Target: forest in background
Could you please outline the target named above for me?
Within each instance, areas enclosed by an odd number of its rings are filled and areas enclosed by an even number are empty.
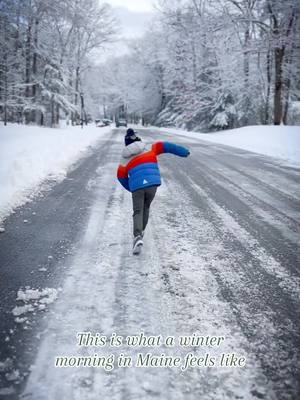
[[[100,4],[98,0],[0,0],[0,110],[3,121],[30,123],[49,126],[58,126],[60,118],[67,118],[74,123],[87,116],[81,115],[84,110],[84,74],[92,66],[90,57],[94,50],[101,48],[113,40],[115,32],[115,21],[110,8],[107,4]]]
[[[6,1],[0,0],[1,25],[0,110],[10,122],[24,119],[26,123],[33,123],[56,126],[61,118],[67,118],[74,123],[81,118],[83,100],[86,112],[94,117],[112,117],[121,106],[125,110],[129,119],[159,126],[171,126],[204,131],[224,129],[256,124],[292,124],[297,122],[297,106],[300,102],[300,0],[156,0],[153,21],[144,37],[129,41],[127,54],[114,57],[100,64],[91,55],[96,48],[102,47],[112,42],[118,29],[118,25],[109,6],[94,0],[68,0],[64,2],[42,0]]]

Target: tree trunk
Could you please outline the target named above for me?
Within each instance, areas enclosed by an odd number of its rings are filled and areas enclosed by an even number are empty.
[[[270,100],[271,82],[271,53],[270,48],[268,48],[267,57],[267,92],[266,96],[265,113],[265,123],[268,124],[269,122],[270,117],[269,113],[270,113],[269,109],[270,105]]]
[[[282,122],[283,113],[282,104],[282,91],[283,81],[282,70],[284,54],[284,49],[283,47],[279,48],[277,47],[274,54],[275,58],[275,81],[274,104],[274,125],[280,125]]]
[[[196,90],[197,84],[197,63],[196,54],[194,38],[192,38],[191,46],[192,50],[192,68],[193,84],[194,90]]]
[[[248,26],[245,32],[244,51],[244,80],[246,89],[248,88],[249,82],[249,48],[250,34],[250,30],[249,26]]]
[[[4,124],[6,127],[7,123],[7,109],[8,91],[8,84],[7,79],[8,81],[8,76],[7,57],[7,53],[5,54],[4,65],[5,63],[4,70]]]
[[[55,125],[55,110],[54,97],[52,94],[51,101],[51,127],[54,127]]]
[[[250,30],[249,26],[248,25],[247,27],[244,36],[244,43],[243,58],[244,80],[244,104],[245,112],[243,118],[243,125],[247,125],[249,124],[250,112],[251,102],[249,96],[250,96],[249,91],[249,74],[250,68],[249,55]]]
[[[283,124],[286,125],[287,125],[288,121],[289,102],[289,94],[290,84],[289,86],[286,90],[285,103],[284,102],[283,117]]]
[[[32,65],[32,72],[34,80],[35,81],[32,86],[32,92],[33,102],[36,107],[37,104],[37,86],[36,82],[37,78],[37,60],[38,54],[37,56],[38,36],[38,27],[39,23],[38,19],[35,20],[34,41],[34,49]],[[33,122],[37,122],[37,119],[36,110],[32,110],[32,113],[31,118]]]
[[[28,102],[31,95],[31,89],[30,85],[31,77],[31,50],[32,30],[32,25],[31,21],[28,22],[27,33],[26,43],[25,56],[25,85],[26,83],[25,92],[25,96],[28,100]],[[25,119],[27,125],[31,122],[30,116],[31,118],[30,112],[27,111],[25,114]]]
[[[78,98],[79,82],[80,72],[80,68],[81,67],[77,66],[75,74],[75,92],[74,103],[76,107],[78,104]],[[73,126],[78,118],[78,113],[76,112],[72,113],[72,124]]]
[[[3,54],[3,58],[0,63],[0,68],[1,72],[0,79],[0,89],[1,87],[0,96],[0,100],[2,100],[3,104],[4,120],[4,124],[6,127],[7,123],[7,111],[8,89],[8,65],[7,67],[8,59],[8,49],[6,46],[8,33],[7,30],[7,20],[4,16],[3,26],[4,32],[4,43],[1,52]]]
[[[56,115],[55,119],[56,123],[55,123],[57,127],[59,125],[60,113],[60,108],[59,104],[56,104]]]
[[[80,68],[78,67],[76,68],[75,85],[75,105],[78,105],[78,97],[79,81],[79,74]]]
[[[286,70],[285,89],[284,99],[283,116],[283,122],[285,125],[289,122],[288,121],[289,101],[291,84],[291,71],[293,59],[294,49],[294,47],[292,46],[289,53],[288,57],[286,59]]]

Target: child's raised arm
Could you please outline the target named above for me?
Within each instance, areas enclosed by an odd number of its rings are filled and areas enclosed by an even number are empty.
[[[182,157],[187,157],[190,153],[190,151],[186,148],[182,146],[169,142],[158,142],[152,145],[152,149],[155,153],[157,155],[165,153],[169,153]]]

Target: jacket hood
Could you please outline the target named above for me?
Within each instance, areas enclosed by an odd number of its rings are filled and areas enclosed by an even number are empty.
[[[124,148],[122,152],[122,157],[127,158],[129,158],[135,155],[137,155],[141,153],[145,150],[146,144],[142,142],[138,141],[136,141],[129,145]]]

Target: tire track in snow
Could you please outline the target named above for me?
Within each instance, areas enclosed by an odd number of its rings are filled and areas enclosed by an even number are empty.
[[[261,174],[254,171],[255,176],[250,174],[231,165],[224,163],[225,167],[238,174],[244,179],[245,179],[252,183],[252,185],[262,189],[265,193],[264,195],[266,198],[269,194],[269,197],[277,200],[286,205],[291,211],[295,211],[296,216],[299,209],[300,203],[299,192],[293,190],[293,194],[291,191],[287,191],[291,186],[287,184],[288,180],[282,181],[282,187],[272,185],[272,183],[276,182],[276,178],[278,179],[274,173],[273,174],[269,173],[268,175],[268,180],[262,178]],[[265,174],[264,178],[267,176]],[[298,188],[299,191],[299,185]]]
[[[220,241],[212,242],[213,227],[190,202],[183,188],[172,180],[171,184],[164,183],[167,190],[163,189],[161,204],[155,210],[155,221],[154,225],[157,229],[157,236],[165,239],[157,243],[162,255],[161,260],[164,267],[164,275],[168,275],[168,288],[172,313],[176,323],[176,331],[178,335],[185,333],[214,334],[224,335],[228,340],[219,352],[234,352],[248,355],[248,363],[245,369],[229,370],[219,368],[191,370],[186,372],[186,380],[194,389],[189,398],[213,399],[232,398],[257,399],[256,394],[264,397],[268,391],[270,398],[276,398],[271,389],[268,385],[255,355],[249,354],[248,343],[235,320],[235,316],[224,298],[220,296],[218,283],[212,273],[210,264],[223,249]],[[168,171],[164,171],[164,176],[168,175]]]
[[[266,186],[266,191],[269,190],[273,192],[273,195],[278,194],[287,201],[294,200],[300,201],[299,190],[299,168],[282,165],[280,160],[270,157],[228,146],[204,142],[197,140],[198,143],[193,145],[194,147],[201,156],[212,161],[212,162],[221,161],[221,164],[234,171],[241,172],[241,170],[236,166],[243,166],[243,171],[248,170],[249,178],[252,177]],[[186,141],[190,140],[186,137]]]
[[[264,198],[268,195],[285,203],[293,210],[298,211],[300,199],[299,192],[299,169],[293,168],[289,174],[283,171],[283,167],[279,168],[275,163],[272,170],[271,166],[265,160],[262,155],[247,152],[247,158],[238,156],[233,152],[237,149],[231,148],[232,152],[225,151],[225,158],[223,149],[219,146],[206,147],[200,145],[196,146],[197,152],[201,154],[201,158],[197,161],[205,160],[209,166],[217,165],[223,169],[225,168],[232,174],[237,173],[241,179],[248,181],[248,183],[263,189]]]
[[[233,213],[238,213],[240,224],[244,226],[258,238],[262,245],[267,245],[274,258],[276,259],[287,269],[294,273],[296,280],[298,279],[298,270],[297,265],[300,263],[299,254],[296,250],[299,245],[299,222],[278,210],[273,205],[258,198],[250,192],[247,191],[226,176],[215,171],[209,167],[206,167],[207,174],[201,176],[202,185],[213,188],[214,193],[223,193],[219,197]],[[284,242],[284,252],[280,252],[281,247]],[[289,258],[285,258],[288,252]],[[248,223],[251,217],[251,224]],[[197,166],[197,171],[201,168]],[[209,174],[210,179],[206,175]]]
[[[248,205],[233,192],[228,189],[229,185],[224,186],[217,181],[213,181],[206,176],[208,175],[203,175],[197,179],[202,183],[198,185],[190,178],[190,182],[202,197],[201,187],[206,189],[206,198],[214,199],[217,204],[221,207],[221,211],[223,206],[228,212],[238,223],[239,234],[242,236],[243,229],[248,239],[252,238],[252,247],[257,247],[261,246],[270,256],[267,257],[272,261],[268,262],[266,257],[262,261],[266,269],[270,264],[269,273],[276,276],[280,279],[285,278],[280,286],[290,290],[294,290],[296,302],[299,300],[299,295],[300,279],[297,267],[299,263],[299,256],[296,249],[298,245],[282,237],[278,231],[271,224],[261,220],[261,217],[256,215],[256,208]],[[280,251],[284,242],[284,253]],[[286,258],[286,254],[289,254],[289,259]],[[243,240],[246,244],[247,239]]]
[[[211,269],[219,283],[222,297],[228,301],[231,306],[239,324],[246,335],[254,345],[252,351],[258,355],[267,374],[274,381],[278,378],[282,380],[274,388],[287,398],[293,398],[291,393],[298,393],[294,382],[289,382],[290,378],[294,373],[297,357],[295,353],[289,361],[290,352],[296,352],[299,347],[299,336],[297,332],[297,318],[294,313],[298,308],[289,309],[292,305],[293,292],[286,283],[286,274],[280,276],[283,271],[278,276],[285,285],[285,295],[269,273],[264,270],[270,261],[271,274],[274,266],[279,267],[278,263],[273,264],[272,259],[259,247],[252,249],[251,236],[245,231],[244,241],[240,241],[241,227],[227,212],[220,207],[216,207],[213,199],[215,195],[210,182],[202,180],[198,176],[189,181],[184,173],[178,168],[176,174],[182,186],[177,188],[178,193],[188,192],[192,203],[188,207],[199,209],[197,221],[201,212],[205,225],[209,219],[215,233],[211,239],[215,244],[221,241],[224,247],[212,257]],[[293,285],[295,295],[299,295],[299,285]],[[169,175],[174,178],[174,172],[168,167]],[[196,183],[201,182],[201,190]],[[267,299],[261,296],[267,294]],[[251,321],[255,315],[255,322]],[[223,193],[222,200],[226,197]],[[270,287],[271,281],[275,282]],[[288,283],[294,283],[289,279]],[[270,348],[266,347],[267,342]],[[206,194],[203,189],[207,190]],[[286,384],[287,388],[283,389]],[[279,355],[279,359],[275,359]]]
[[[252,152],[239,148],[221,144],[179,134],[173,135],[166,132],[162,132],[158,130],[158,132],[153,131],[152,134],[158,134],[162,137],[165,136],[169,140],[179,142],[183,144],[192,144],[192,148],[211,161],[222,160],[222,163],[229,161],[228,167],[230,168],[241,164],[252,172],[264,183],[270,186],[276,193],[278,191],[288,198],[300,200],[299,193],[299,168],[287,165],[284,161],[258,153]],[[149,133],[147,130],[142,133]]]
[[[288,228],[293,232],[299,232],[299,214],[297,211],[299,208],[296,202],[293,207],[286,210],[287,206],[286,201],[279,201],[275,199],[273,194],[266,193],[265,189],[259,186],[257,182],[253,183],[249,182],[241,172],[237,169],[233,170],[229,165],[224,168],[224,164],[215,160],[210,160],[209,165],[203,161],[198,162],[195,171],[202,173],[204,166],[206,171],[209,172],[209,176],[214,178],[217,182],[226,188],[228,183],[232,189],[236,191],[237,195],[242,199],[247,200],[251,206],[268,212],[271,214],[276,214],[276,219],[280,219],[284,225],[289,224]],[[274,222],[275,218],[271,221]]]

